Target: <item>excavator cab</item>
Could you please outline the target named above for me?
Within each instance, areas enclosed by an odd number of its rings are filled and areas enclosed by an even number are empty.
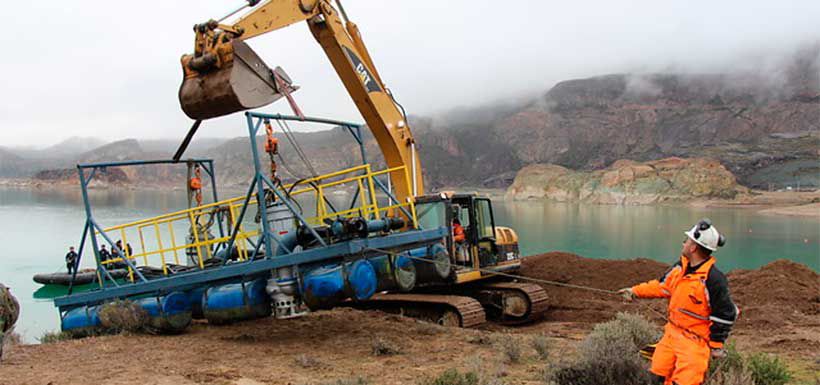
[[[456,241],[453,230],[445,241],[451,258],[451,263],[457,268],[456,273],[460,282],[464,282],[492,275],[492,271],[506,271],[517,270],[520,266],[518,242],[516,233],[510,228],[496,226],[490,199],[472,194],[457,194],[444,193],[417,197],[415,202],[418,220],[421,226],[429,228],[441,226],[447,226],[454,230],[457,222],[463,228],[465,237],[463,241]]]
[[[280,66],[272,71],[257,54],[243,41],[238,38],[242,32],[218,25],[214,20],[194,27],[197,36],[194,53],[182,56],[181,61],[184,76],[178,94],[181,107],[187,116],[195,120],[203,120],[226,115],[236,112],[266,106],[298,89]]]

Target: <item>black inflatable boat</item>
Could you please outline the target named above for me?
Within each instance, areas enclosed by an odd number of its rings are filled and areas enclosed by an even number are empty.
[[[70,284],[72,276],[66,272],[59,273],[35,274],[33,277],[34,282],[46,285],[63,285],[67,286]],[[77,272],[74,282],[75,285],[79,285],[97,282],[97,274],[96,270],[85,270],[83,271]],[[127,269],[115,269],[113,270],[109,270],[109,272],[113,278],[124,278],[128,273]]]

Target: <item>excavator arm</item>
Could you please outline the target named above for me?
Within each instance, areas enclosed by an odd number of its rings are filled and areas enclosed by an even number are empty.
[[[213,21],[194,26],[196,37],[194,54],[183,56],[182,61],[185,78],[180,91],[180,100],[184,110],[194,119],[205,119],[267,104],[277,99],[281,91],[272,80],[259,71],[261,60],[242,41],[306,20],[312,33],[321,46],[374,136],[389,168],[403,167],[408,176],[393,172],[392,177],[396,198],[402,202],[423,193],[422,171],[414,140],[404,114],[400,111],[388,89],[384,85],[362,40],[357,27],[332,6],[330,0],[269,0],[251,10],[232,25],[223,25]],[[208,81],[219,78],[221,73],[222,79],[210,88],[234,88],[228,95],[240,100],[227,108],[212,96],[221,92],[206,89]],[[262,91],[256,84],[239,89],[242,83],[234,80],[244,77],[248,79],[248,72],[258,78],[256,82],[248,81],[247,85],[263,83]],[[235,60],[248,67],[244,71],[233,70]],[[253,100],[243,96],[260,96]],[[202,103],[202,99],[213,99],[206,103]]]

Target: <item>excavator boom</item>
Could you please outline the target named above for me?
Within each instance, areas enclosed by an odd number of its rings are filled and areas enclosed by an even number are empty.
[[[321,46],[374,136],[389,168],[403,167],[408,177],[397,172],[391,175],[396,197],[401,203],[424,192],[420,160],[416,153],[415,142],[405,117],[381,79],[354,23],[343,20],[329,0],[270,0],[259,5],[232,25],[222,25],[213,20],[195,26],[196,39],[194,54],[183,56],[181,61],[185,75],[179,94],[181,106],[188,116],[195,120],[207,119],[269,104],[296,89],[288,84],[288,89],[278,89],[270,74],[270,70],[243,41],[305,20],[312,33]]]

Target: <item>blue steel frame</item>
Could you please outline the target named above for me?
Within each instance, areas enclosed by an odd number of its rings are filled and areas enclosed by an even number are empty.
[[[343,127],[353,136],[359,146],[362,160],[362,164],[367,164],[367,159],[364,139],[362,135],[362,129],[364,126],[360,124],[350,122],[314,117],[305,117],[277,114],[267,114],[247,111],[245,114],[248,120],[249,130],[252,125],[252,119],[259,119],[256,129],[251,132],[258,131],[258,125],[265,120],[292,121],[318,123]],[[392,202],[398,202],[395,196],[385,184],[377,178],[373,178],[374,182],[381,191],[390,198]],[[398,207],[407,218],[411,218],[411,214],[403,207]],[[353,196],[354,198],[351,203],[351,208],[355,205],[358,194],[358,186],[357,190]]]
[[[204,284],[266,274],[276,268],[337,259],[352,255],[362,258],[378,255],[371,249],[389,249],[400,251],[437,242],[450,233],[447,227],[410,230],[378,237],[355,239],[328,245],[315,231],[295,208],[289,198],[282,194],[267,176],[261,164],[256,142],[256,136],[262,123],[269,120],[294,121],[320,123],[345,127],[359,144],[363,163],[367,161],[361,125],[353,123],[328,119],[245,112],[255,173],[247,191],[240,213],[225,250],[231,250],[255,189],[261,214],[262,235],[256,244],[256,253],[264,241],[265,246],[265,258],[230,263],[227,257],[222,267],[181,273],[176,275],[148,280],[127,260],[128,265],[138,274],[140,280],[132,284],[118,285],[100,263],[95,237],[91,236],[98,267],[116,286],[80,293],[55,298],[54,303],[62,312],[78,306],[94,304],[113,299],[158,292],[169,292],[175,290],[187,290]],[[320,246],[299,252],[290,251],[282,244],[279,236],[270,230],[265,205],[265,185],[295,215],[299,222],[307,227]],[[211,177],[214,201],[218,201],[212,159],[194,159],[176,161],[166,160],[118,162],[82,165],[77,165],[80,178],[87,218],[80,247],[80,255],[88,231],[99,230],[106,240],[114,245],[93,218],[87,192],[87,186],[96,170],[108,167],[155,164],[165,164],[194,162],[200,164]],[[391,199],[397,202],[396,196],[375,177],[374,183]],[[285,249],[286,253],[274,255],[274,244]],[[91,168],[93,173],[86,179],[83,170]],[[403,206],[401,211],[408,217],[412,216]]]
[[[198,164],[206,171],[211,181],[212,196],[214,201],[218,201],[213,163],[212,159],[190,159],[177,161],[169,160],[143,160],[95,163],[87,164],[77,164],[78,175],[81,187],[84,208],[86,215],[86,220],[78,249],[78,259],[75,265],[80,266],[86,239],[91,232],[91,242],[98,273],[103,290],[105,289],[106,278],[115,286],[120,286],[101,262],[97,240],[93,234],[96,229],[114,251],[115,249],[119,255],[126,255],[117,246],[94,219],[88,195],[88,186],[98,171],[104,171],[109,167],[122,167],[164,164]],[[122,260],[134,271],[140,281],[146,282],[148,281],[138,269],[127,259]],[[77,270],[75,269],[70,280],[68,294],[72,293]],[[86,178],[85,171],[88,169],[92,170]]]

